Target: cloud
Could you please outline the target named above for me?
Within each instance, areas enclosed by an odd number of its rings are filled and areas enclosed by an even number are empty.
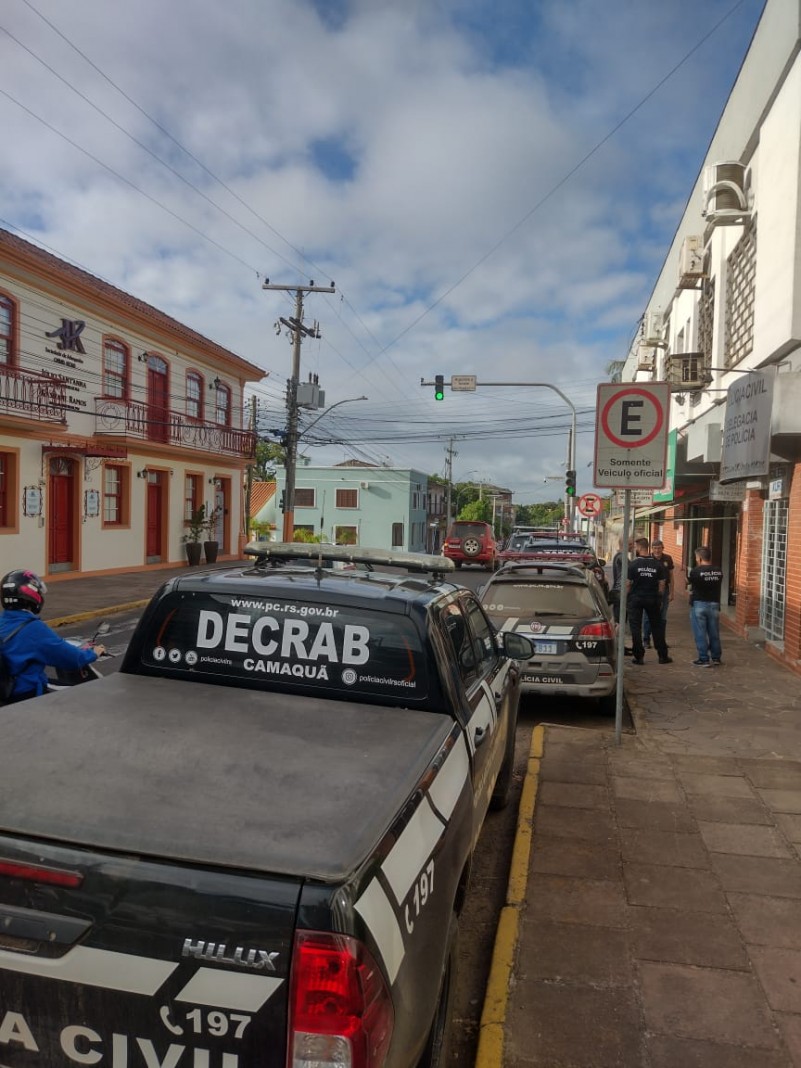
[[[595,386],[609,361],[624,356],[758,16],[759,0],[747,0],[639,110],[637,106],[727,12],[728,0],[633,5],[627,0],[489,4],[489,0],[336,0],[235,0],[224,6],[205,0],[141,0],[135,5],[67,0],[10,0],[6,25],[22,45],[0,37],[7,95],[0,98],[7,151],[0,156],[3,217],[52,248],[272,372],[259,390],[277,426],[290,349],[272,325],[289,307],[287,296],[261,289],[263,277],[285,282],[335,279],[337,296],[308,298],[307,316],[320,321],[323,339],[303,344],[303,372],[318,371],[330,402],[367,393],[371,402],[338,409],[335,424],[369,454],[437,472],[450,437],[458,442],[459,462],[515,489],[520,500],[553,498],[556,484],[542,481],[564,464],[569,410],[548,390],[495,389],[435,403],[418,382],[435,374],[477,373],[480,380],[548,381],[567,391],[587,414],[579,417],[579,490],[591,452]],[[405,420],[397,441],[380,443],[381,424]],[[342,459],[339,448],[314,450],[315,460]]]

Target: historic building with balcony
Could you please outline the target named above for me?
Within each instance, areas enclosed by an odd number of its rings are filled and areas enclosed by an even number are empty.
[[[49,578],[177,565],[185,560],[183,541],[189,518],[203,506],[215,519],[207,534],[222,558],[240,556],[244,535],[244,471],[254,453],[254,437],[242,402],[245,384],[265,377],[262,370],[151,306],[6,231],[0,229],[0,573],[24,565]]]
[[[669,483],[649,507],[637,509],[640,530],[645,522],[684,569],[692,566],[694,548],[706,544],[724,570],[723,620],[739,633],[765,643],[767,652],[801,673],[801,0],[766,0],[763,14],[722,115],[642,319],[641,328],[622,370],[622,380],[636,382],[667,381],[671,390]]]

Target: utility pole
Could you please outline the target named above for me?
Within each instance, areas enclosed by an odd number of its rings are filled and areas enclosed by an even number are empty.
[[[285,480],[282,540],[292,542],[294,534],[294,517],[298,438],[298,413],[297,394],[300,370],[301,345],[304,336],[319,337],[319,328],[310,329],[303,325],[303,298],[305,293],[335,293],[334,283],[327,287],[316,286],[313,280],[307,286],[272,284],[267,278],[261,288],[270,290],[291,291],[295,292],[295,316],[290,319],[281,318],[280,322],[291,332],[293,343],[291,376],[287,384],[287,427],[285,441]]]
[[[447,483],[446,506],[446,534],[451,525],[452,519],[452,474],[454,453],[453,444],[453,438],[450,437],[448,447],[446,450],[446,477]]]

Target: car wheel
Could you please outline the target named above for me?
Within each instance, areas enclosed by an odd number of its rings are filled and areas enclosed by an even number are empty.
[[[440,992],[435,1014],[423,1054],[418,1063],[417,1068],[446,1068],[450,1061],[450,1052],[452,1024],[456,983],[458,940],[458,921],[455,914],[451,915],[446,955],[440,987]]]
[[[463,540],[462,545],[462,549],[465,555],[472,558],[478,556],[481,550],[481,543],[479,539],[474,537],[468,537]]]
[[[601,715],[613,717],[616,715],[616,693],[614,690],[612,693],[601,697],[598,701],[598,710]]]

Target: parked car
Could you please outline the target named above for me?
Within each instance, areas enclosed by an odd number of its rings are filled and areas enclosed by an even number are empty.
[[[499,564],[530,561],[561,562],[580,565],[591,570],[606,595],[608,595],[608,580],[604,570],[606,561],[602,558],[598,558],[594,550],[580,535],[564,534],[558,536],[550,535],[546,537],[520,532],[512,534],[505,547],[499,554]]]
[[[616,699],[616,644],[614,619],[605,595],[592,570],[580,565],[561,563],[518,562],[503,564],[482,589],[479,600],[499,631],[515,631],[533,638],[536,655],[523,666],[521,683],[522,693],[546,693],[598,700],[600,712],[614,716]]]
[[[353,547],[252,542],[245,550],[256,562],[177,576],[160,587],[141,617],[119,672],[92,684],[7,708],[0,722],[0,932],[0,1043],[4,1068],[85,1064],[261,1068],[295,1065],[412,1068],[447,1066],[460,915],[467,891],[472,855],[488,810],[506,805],[513,775],[520,662],[532,657],[533,644],[526,635],[496,632],[472,591],[446,580],[454,566],[442,557]]]
[[[489,570],[494,570],[498,560],[498,546],[490,524],[477,521],[456,521],[449,528],[443,546],[443,555],[452,560],[458,569],[465,563],[478,564]]]

